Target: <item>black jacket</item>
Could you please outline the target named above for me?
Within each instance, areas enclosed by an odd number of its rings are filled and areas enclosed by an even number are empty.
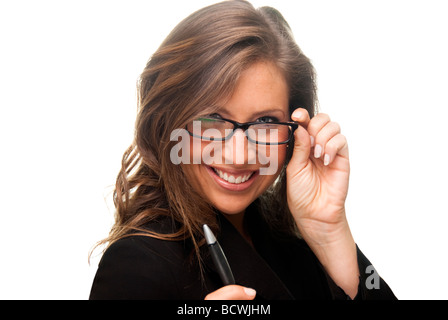
[[[91,290],[90,299],[178,299],[202,299],[209,293],[223,286],[204,245],[204,272],[201,278],[199,265],[191,255],[191,246],[188,241],[166,241],[144,236],[133,235],[122,239],[112,244],[105,252],[100,262]],[[299,239],[280,240],[271,233],[269,227],[253,209],[245,213],[249,220],[250,232],[254,247],[248,244],[230,222],[223,217],[219,216],[221,231],[217,238],[229,262],[237,284],[252,288],[257,291],[257,300],[323,299],[347,299],[345,293],[328,277],[317,259],[304,241]],[[372,270],[365,271],[371,264],[358,248],[358,261],[360,277],[357,299],[396,299],[387,284],[381,279],[372,288]],[[173,226],[168,220],[147,227],[152,230],[166,232],[173,231]]]

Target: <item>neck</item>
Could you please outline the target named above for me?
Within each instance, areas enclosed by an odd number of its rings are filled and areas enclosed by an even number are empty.
[[[247,242],[252,245],[252,242],[250,236],[247,231],[244,225],[244,216],[245,210],[241,212],[236,214],[226,214],[222,213],[223,215],[236,229]]]

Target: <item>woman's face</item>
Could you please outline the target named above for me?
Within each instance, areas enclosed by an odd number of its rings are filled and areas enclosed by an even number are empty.
[[[224,150],[219,154],[215,152],[214,156],[219,156],[220,161],[214,161],[208,165],[204,163],[184,165],[184,169],[196,191],[211,203],[216,209],[225,214],[231,215],[241,213],[275,181],[285,161],[286,153],[286,145],[261,146],[249,142],[242,130],[237,130],[220,150]],[[285,78],[280,71],[274,64],[266,62],[257,62],[243,72],[240,77],[233,95],[225,102],[213,116],[233,120],[241,123],[250,122],[289,121],[288,88]],[[191,137],[191,154],[211,154],[206,148],[210,148],[211,143],[219,143],[203,141],[194,144],[193,140],[198,138]],[[272,163],[266,163],[266,159],[270,159]],[[224,143],[219,142],[221,147]]]

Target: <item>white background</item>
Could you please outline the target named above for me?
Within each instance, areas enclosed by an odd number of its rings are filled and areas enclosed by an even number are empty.
[[[214,1],[0,1],[0,169],[0,299],[87,299],[100,256],[98,251],[89,267],[88,252],[96,242],[107,235],[113,220],[110,196],[124,150],[131,143],[136,109],[135,83],[147,60],[174,26],[187,15]],[[312,60],[317,70],[321,111],[327,113],[340,124],[349,141],[352,171],[347,210],[355,240],[400,299],[448,299],[446,268],[448,264],[447,147],[446,138],[448,53],[446,7],[445,1],[346,1],[252,1],[255,6],[270,5],[280,10],[293,28],[298,44]]]

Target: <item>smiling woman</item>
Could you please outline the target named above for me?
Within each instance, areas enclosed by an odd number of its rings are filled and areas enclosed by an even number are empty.
[[[370,290],[366,285],[366,268],[371,264],[356,246],[347,223],[344,204],[348,189],[349,164],[347,143],[338,126],[325,114],[316,114],[316,92],[313,66],[294,41],[289,26],[278,11],[269,7],[256,9],[247,1],[225,1],[197,11],[181,22],[169,35],[147,63],[139,82],[139,110],[136,123],[135,140],[124,155],[114,194],[116,220],[108,238],[100,243],[108,243],[91,290],[91,299],[116,298],[131,299],[251,299],[255,297],[267,299],[395,298],[387,285],[381,278],[378,290]],[[212,228],[229,260],[237,285],[223,286],[206,250],[202,227],[205,223]],[[172,160],[179,150],[173,137],[184,129],[183,143],[188,144],[187,161]],[[195,122],[215,130],[214,136],[201,129],[195,131]],[[205,153],[210,156],[206,162],[202,157]]]
[[[255,146],[247,140],[240,129],[231,138],[233,143],[233,153],[229,152],[222,154],[224,161],[219,164],[206,165],[202,163],[185,166],[184,171],[196,192],[204,199],[208,200],[219,212],[226,214],[237,214],[244,215],[244,210],[267,189],[271,186],[280,173],[286,158],[286,144],[271,146],[271,154],[276,154],[276,164],[272,174],[259,174],[260,170],[270,164],[264,164],[250,160],[251,155],[262,154],[257,150],[249,151],[249,145]],[[219,103],[222,107],[216,110],[216,114],[222,115],[240,122],[259,121],[269,119],[279,120],[285,122],[289,120],[289,101],[288,86],[284,77],[279,69],[272,63],[262,61],[254,63],[241,73],[233,93],[225,103]],[[250,177],[246,182],[237,184],[235,182],[239,177],[240,183],[243,176]],[[205,141],[199,146],[204,149],[209,142]],[[242,225],[236,227],[243,233]]]

